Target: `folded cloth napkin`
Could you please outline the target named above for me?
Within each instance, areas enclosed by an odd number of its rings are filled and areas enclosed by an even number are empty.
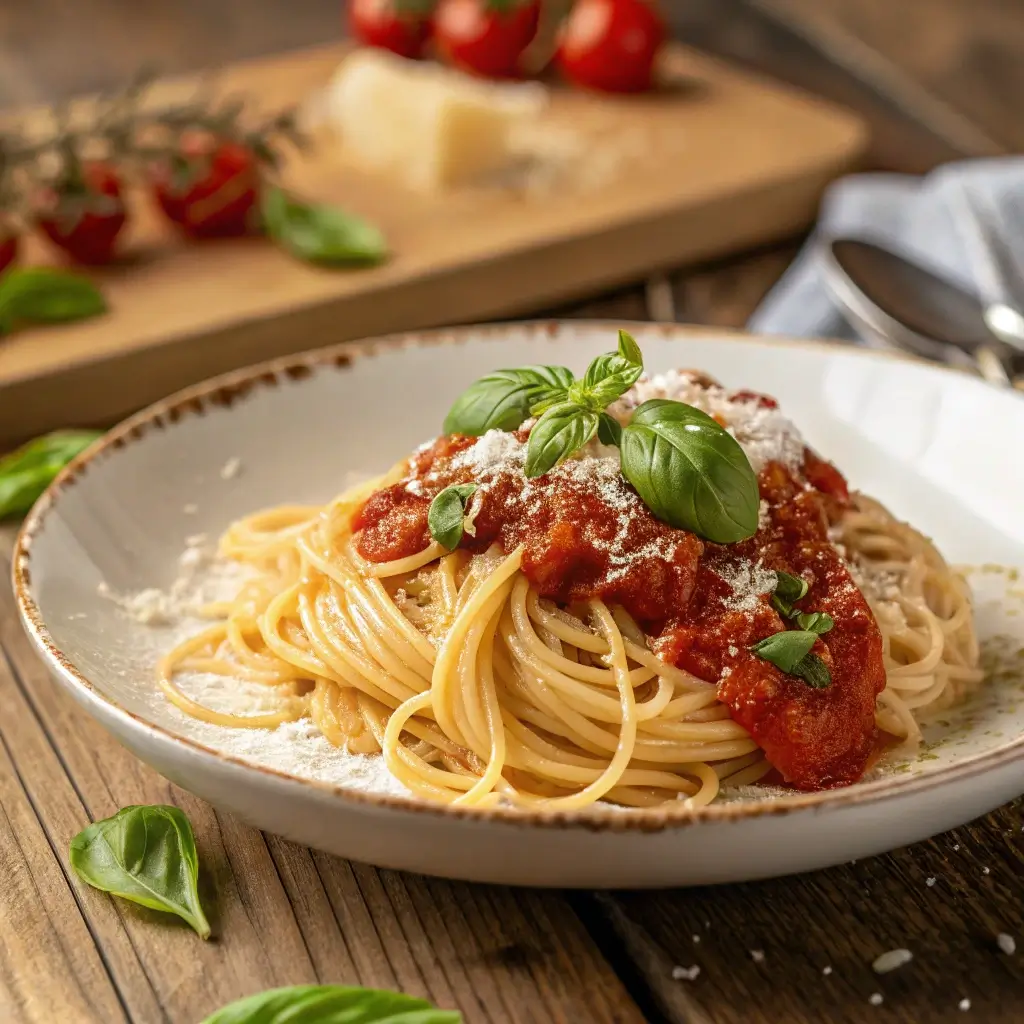
[[[1024,156],[949,163],[923,177],[885,173],[859,174],[839,180],[826,191],[814,235],[747,324],[754,333],[861,340],[830,299],[821,274],[818,246],[824,237],[850,236],[883,244],[923,264],[989,301],[1002,301],[1020,307],[1008,290],[1013,286],[994,270],[983,236],[970,210],[985,211],[1020,268],[1020,278],[1024,281]]]

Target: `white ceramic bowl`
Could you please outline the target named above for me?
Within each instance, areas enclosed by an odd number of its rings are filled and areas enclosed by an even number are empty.
[[[375,474],[437,431],[450,401],[470,381],[495,367],[543,362],[579,367],[613,345],[617,323],[498,325],[418,334],[326,350],[234,373],[178,394],[123,423],[64,472],[28,517],[14,553],[15,587],[25,626],[56,680],[119,740],[171,780],[260,827],[356,860],[444,876],[501,883],[593,887],[639,887],[721,882],[804,871],[890,849],[934,834],[988,811],[1024,791],[1024,705],[1020,675],[1009,668],[964,712],[929,732],[930,750],[892,773],[842,790],[720,803],[694,811],[675,806],[651,812],[599,808],[572,814],[441,808],[404,796],[365,760],[332,750],[322,739],[223,729],[184,717],[154,685],[153,662],[178,634],[137,623],[96,592],[102,581],[118,594],[171,583],[186,536],[204,533],[214,538],[234,517],[273,503],[323,501],[342,488],[347,473]],[[1024,400],[958,373],[860,350],[757,339],[680,327],[636,324],[634,330],[652,372],[676,366],[703,368],[726,383],[774,394],[814,446],[837,463],[852,482],[931,535],[951,560],[990,568],[972,574],[981,633],[992,651],[1022,647],[1024,621],[1009,569],[1024,566],[1024,479],[1019,448],[1024,436]],[[238,475],[222,472],[237,459]]]

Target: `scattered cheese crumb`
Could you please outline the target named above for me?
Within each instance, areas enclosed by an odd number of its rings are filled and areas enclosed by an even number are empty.
[[[880,1006],[883,1002],[883,998],[882,994],[876,992],[871,995],[869,999],[869,1003],[874,1006]]]
[[[757,949],[753,950],[750,950],[750,956],[755,963],[762,963],[765,959],[765,955],[763,951],[764,950]]]
[[[1001,951],[1008,956],[1013,955],[1016,951],[1016,943],[1014,938],[1010,935],[1006,933],[1000,933],[997,937],[997,943]]]
[[[822,970],[822,974],[826,976],[833,974],[833,969],[831,965],[826,965]]]
[[[960,1010],[965,1012],[971,1009],[971,1000],[968,998],[963,998],[958,1005]]]
[[[884,974],[902,967],[913,959],[913,954],[906,948],[897,948],[882,954],[875,959],[872,965],[874,972],[878,974]]]
[[[960,845],[958,844],[954,844],[953,849],[955,851],[959,851],[960,847]]]
[[[990,874],[990,869],[987,865],[982,868],[982,873],[988,875],[986,874]]]
[[[699,976],[701,968],[697,965],[687,968],[680,966],[675,966],[672,970],[672,976],[673,980],[684,980],[693,981]]]
[[[928,877],[926,880],[926,885],[929,887],[933,887],[936,883],[937,879],[934,877]]]
[[[241,471],[242,467],[241,459],[237,457],[232,457],[225,463],[220,472],[221,479],[230,480],[236,478]]]
[[[692,942],[696,944],[701,942],[701,936],[698,934],[694,934],[690,937],[692,938]]]
[[[184,505],[182,510],[184,514],[189,515],[195,515],[198,511],[198,505],[194,503],[189,503]]]

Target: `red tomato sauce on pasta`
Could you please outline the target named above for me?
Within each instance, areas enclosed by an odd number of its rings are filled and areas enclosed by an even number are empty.
[[[885,685],[881,634],[867,603],[828,536],[829,525],[840,516],[850,497],[839,470],[807,450],[799,473],[770,461],[759,475],[762,517],[756,536],[728,547],[709,543],[657,520],[618,473],[591,479],[568,464],[532,481],[515,471],[493,473],[470,505],[477,504],[471,532],[466,531],[459,546],[477,553],[497,542],[507,553],[523,545],[522,570],[541,595],[567,605],[593,597],[624,607],[653,637],[653,649],[664,660],[718,686],[718,696],[787,783],[803,790],[850,784],[862,775],[876,746],[875,698]],[[389,561],[420,553],[430,544],[427,515],[431,499],[446,486],[478,479],[467,460],[479,439],[452,434],[419,451],[409,460],[402,480],[371,495],[352,521],[359,553],[370,561]],[[835,626],[816,641],[814,651],[830,669],[832,685],[817,690],[748,651],[749,645],[789,627],[772,607],[769,594],[749,588],[737,598],[736,582],[754,565],[804,576],[810,588],[797,607],[831,614]],[[525,443],[527,429],[513,435]]]

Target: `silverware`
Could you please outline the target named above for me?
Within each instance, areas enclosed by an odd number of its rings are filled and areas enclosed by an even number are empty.
[[[987,323],[985,306],[977,297],[952,282],[878,244],[851,238],[838,238],[825,242],[823,263],[826,285],[841,308],[856,326],[883,343],[929,359],[974,366],[986,381],[1002,387],[1012,386],[1011,348],[993,336]]]
[[[1024,270],[1006,243],[1004,234],[999,230],[996,211],[985,197],[972,193],[963,182],[953,191],[954,209],[967,248],[972,270],[981,290],[986,326],[997,338],[1019,351],[1024,351],[1024,287],[1021,283]]]

